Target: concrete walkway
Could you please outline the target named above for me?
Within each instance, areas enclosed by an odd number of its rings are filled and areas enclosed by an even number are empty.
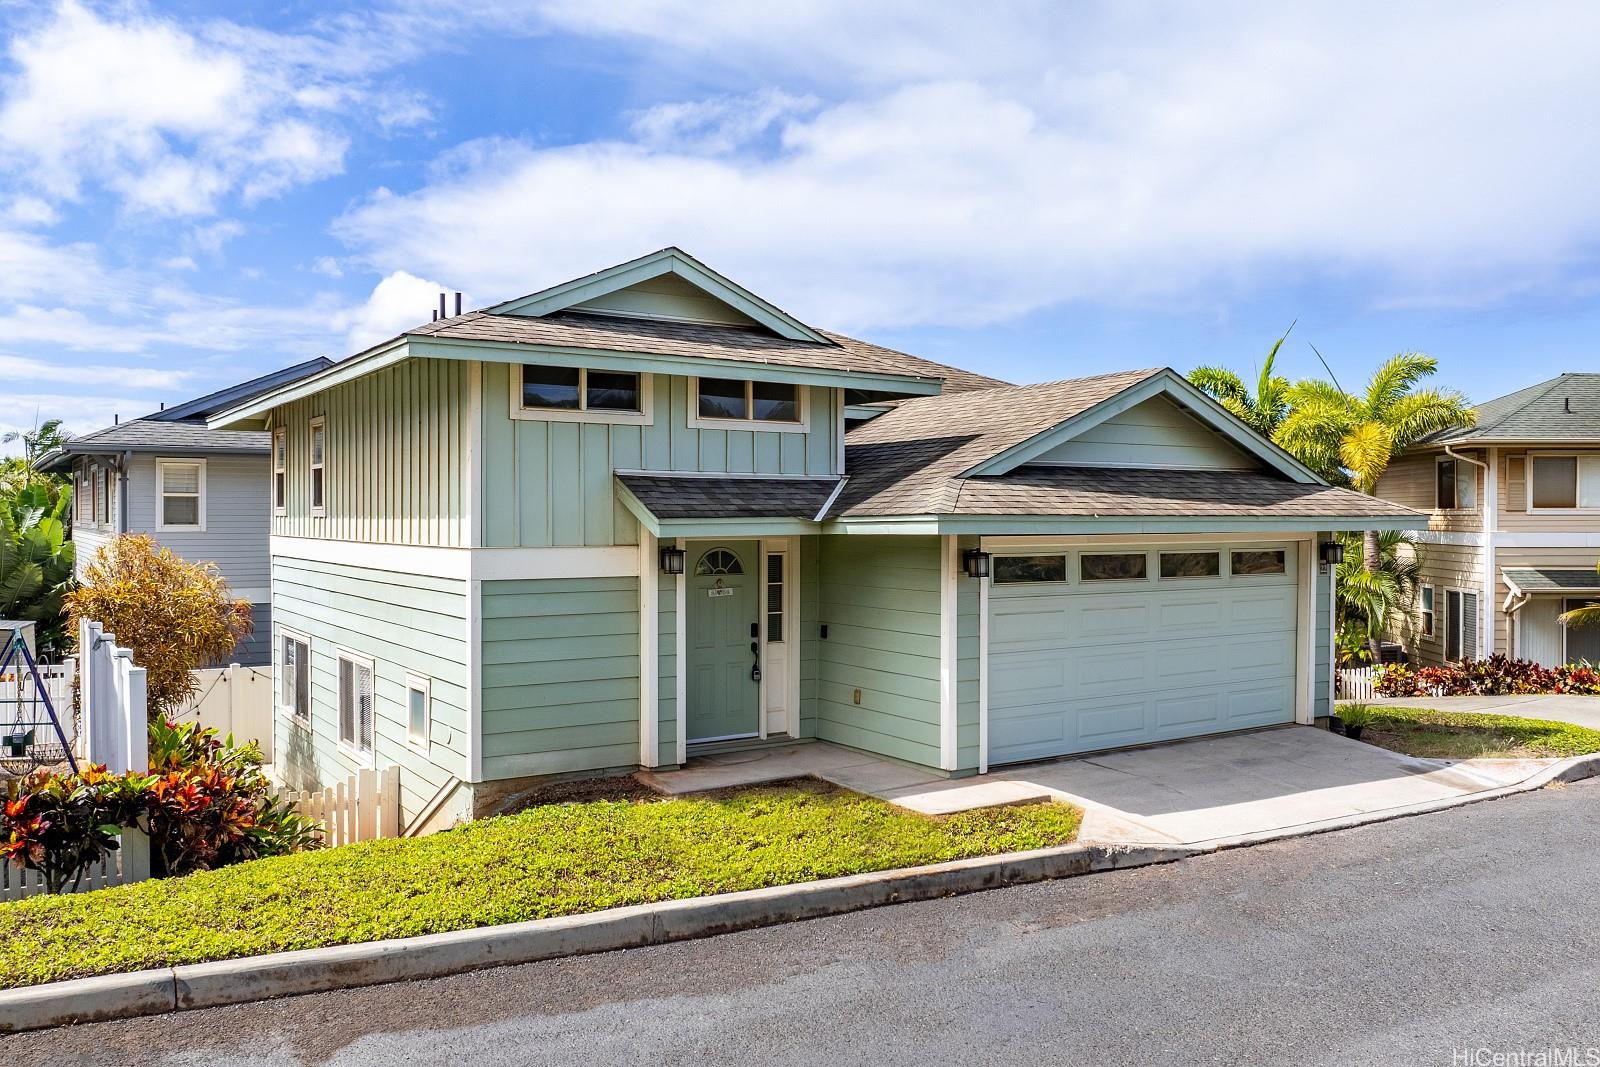
[[[640,773],[639,778],[670,794],[684,794],[810,775],[926,814],[946,814],[983,807],[1057,799],[1082,807],[1086,818],[1078,840],[1087,845],[1196,845],[1238,841],[1421,805],[1449,801],[1523,782],[1556,760],[1477,760],[1454,762],[1411,758],[1310,727],[1294,726],[1010,768],[977,778],[951,779],[825,743],[801,744],[694,758],[680,771]]]
[[[1488,713],[1565,722],[1600,730],[1600,696],[1558,695],[1414,697],[1384,698],[1365,702],[1373,706],[1398,706],[1426,708],[1446,712],[1469,712]]]

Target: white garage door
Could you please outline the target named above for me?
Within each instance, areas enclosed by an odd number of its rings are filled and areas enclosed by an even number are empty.
[[[1145,549],[1102,548],[994,554],[989,626],[989,762],[1015,762],[1294,721],[1297,617],[1296,550],[1294,545],[1215,544]]]

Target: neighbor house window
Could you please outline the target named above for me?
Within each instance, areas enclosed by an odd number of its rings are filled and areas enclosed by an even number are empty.
[[[1473,510],[1475,506],[1476,476],[1475,469],[1471,464],[1451,458],[1442,458],[1436,462],[1436,510]]]
[[[157,471],[160,514],[160,529],[165,530],[205,530],[205,508],[206,468],[204,460],[157,460]]]
[[[309,427],[309,495],[312,514],[318,516],[325,515],[325,420],[321,417],[311,420]]]
[[[1431,585],[1423,585],[1420,589],[1419,596],[1421,632],[1423,636],[1433,636],[1435,632],[1435,588]]]
[[[1080,580],[1087,581],[1141,580],[1147,578],[1147,556],[1143,553],[1085,553],[1080,556]]]
[[[287,446],[287,430],[283,426],[273,430],[272,441],[273,465],[273,506],[276,514],[284,514],[286,510]]]
[[[784,570],[785,556],[781,554],[768,554],[767,559],[766,590],[766,640],[771,643],[782,643],[784,639],[784,613],[783,609],[784,593]]]
[[[998,584],[1060,582],[1067,581],[1066,560],[1065,555],[1031,555],[1027,556],[994,556],[992,563],[992,581]]]
[[[1530,506],[1536,509],[1600,509],[1600,454],[1587,455],[1536,455],[1531,458],[1531,476],[1529,480]]]
[[[104,468],[96,466],[93,472],[95,498],[93,520],[100,525],[109,525],[109,482],[108,471]]]
[[[1216,577],[1220,575],[1220,552],[1161,552],[1160,556],[1159,569],[1160,577],[1164,579]]]
[[[427,750],[431,717],[431,681],[412,675],[407,675],[406,682],[407,704],[407,741],[412,747]]]
[[[1479,614],[1478,597],[1476,593],[1452,589],[1446,590],[1444,623],[1445,631],[1445,657],[1447,661],[1477,659]]]
[[[719,422],[737,421],[797,427],[804,423],[805,415],[800,387],[791,383],[761,382],[740,379],[700,378],[696,380],[696,419]]]
[[[280,646],[279,705],[286,713],[303,722],[310,723],[310,644],[307,638],[285,630],[280,632]]]
[[[1286,573],[1286,554],[1284,549],[1274,550],[1240,550],[1231,552],[1230,569],[1232,576],[1242,576],[1279,575]]]
[[[513,367],[513,416],[598,421],[645,421],[648,401],[648,377],[637,373],[532,365]]]
[[[338,739],[341,744],[360,753],[373,752],[375,730],[374,669],[372,661],[341,650],[338,654]]]

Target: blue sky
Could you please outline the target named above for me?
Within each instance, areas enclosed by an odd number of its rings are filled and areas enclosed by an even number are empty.
[[[1282,364],[1290,375],[1318,374],[1314,343],[1348,388],[1394,351],[1419,348],[1441,360],[1440,382],[1481,400],[1566,370],[1593,369],[1600,300],[1598,8],[1593,5],[1343,5],[999,4],[882,3],[609,2],[392,4],[0,3],[0,430],[61,414],[79,432],[321,353],[339,358],[426,318],[434,292],[459,289],[481,306],[675,243],[807,321],[1021,382],[1144,366],[1221,362],[1249,372],[1292,320]]]

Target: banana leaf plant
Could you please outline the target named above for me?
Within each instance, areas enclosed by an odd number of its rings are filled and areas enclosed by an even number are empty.
[[[67,538],[67,511],[71,494],[58,494],[53,501],[45,486],[34,485],[0,498],[0,618],[35,621],[39,645],[56,650],[64,647],[65,629],[63,598],[72,586],[76,546]]]

